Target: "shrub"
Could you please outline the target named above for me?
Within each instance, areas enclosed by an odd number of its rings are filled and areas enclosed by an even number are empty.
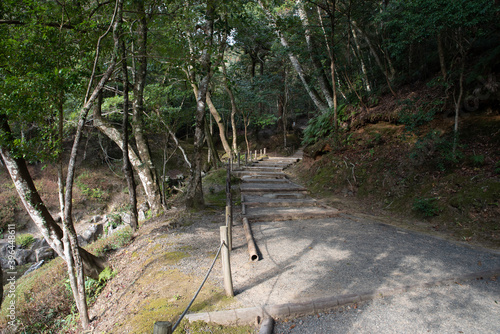
[[[17,205],[17,196],[3,193],[3,189],[0,193],[0,234],[7,230],[8,224],[15,224],[15,212]]]
[[[302,144],[309,145],[316,143],[319,139],[324,138],[329,136],[334,133],[334,129],[333,118],[334,120],[333,110],[329,110],[329,112],[320,114],[317,116],[309,120],[308,124],[304,132],[304,136]],[[337,109],[338,121],[344,119],[344,113],[346,109],[346,105],[339,105]]]
[[[71,313],[73,298],[70,292],[64,288],[64,283],[67,277],[66,266],[60,257],[49,262],[40,268],[18,279],[16,283],[16,318],[19,324],[17,331],[11,328],[13,333],[54,333],[59,332],[61,320]],[[2,305],[2,309],[0,315],[0,327],[6,327],[6,322],[10,320],[7,318],[9,301],[7,297]]]
[[[436,202],[438,200],[435,198],[416,198],[413,203],[413,211],[414,211],[419,215],[427,218],[435,216],[439,214],[440,210]]]
[[[106,285],[108,281],[112,279],[116,275],[116,271],[111,270],[108,266],[99,274],[99,279],[97,280],[91,278],[87,278],[85,282],[85,288],[87,300],[89,305],[93,304]]]
[[[31,245],[35,240],[35,238],[30,234],[21,234],[16,236],[16,244],[20,246],[25,249],[29,248]]]
[[[476,167],[480,167],[484,165],[485,159],[484,155],[474,155],[470,156],[470,161],[472,165],[472,166]]]

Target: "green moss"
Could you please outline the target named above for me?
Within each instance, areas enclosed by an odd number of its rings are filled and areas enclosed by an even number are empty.
[[[189,245],[184,245],[177,248],[181,251],[188,252],[186,251],[191,251],[195,249],[193,246]]]
[[[169,285],[163,286],[160,291],[147,297],[137,306],[136,313],[124,322],[113,329],[113,333],[117,333],[130,332],[139,334],[144,333],[152,333],[155,321],[169,321],[174,323],[187,306],[195,292],[202,280],[202,278],[190,276],[183,273],[178,270],[158,271],[148,270],[150,275],[146,274],[141,277],[136,284],[145,286],[153,284],[160,279],[172,283]],[[234,298],[226,298],[222,290],[206,283],[195,302],[190,309],[190,312],[194,312],[218,310],[228,307],[234,303]],[[206,325],[210,328],[218,329],[213,333],[248,333],[248,327],[224,327],[216,325]],[[189,324],[185,318],[176,331],[180,333],[198,333],[200,324]]]

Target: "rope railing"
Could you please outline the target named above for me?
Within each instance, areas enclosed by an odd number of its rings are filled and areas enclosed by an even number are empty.
[[[173,332],[176,329],[184,317],[187,313],[189,309],[192,305],[206,282],[214,266],[223,246],[224,246],[224,242],[221,242],[221,243],[216,254],[214,259],[203,281],[196,292],[192,299],[173,327],[172,330]]]

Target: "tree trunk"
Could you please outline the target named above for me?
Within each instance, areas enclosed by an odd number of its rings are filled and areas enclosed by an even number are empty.
[[[161,201],[161,196],[154,165],[151,157],[148,143],[144,133],[143,125],[144,99],[144,89],[146,84],[147,66],[147,20],[143,1],[136,1],[136,8],[139,18],[137,22],[138,32],[137,50],[135,50],[137,57],[134,68],[134,87],[133,116],[132,128],[136,144],[138,155],[144,166],[143,172],[148,180],[147,185],[148,190],[147,192],[148,202],[152,212],[156,214],[162,210]]]
[[[161,199],[158,199],[159,194],[155,190],[155,179],[153,176],[153,172],[149,168],[150,164],[144,163],[129,144],[128,147],[128,152],[129,160],[136,172],[144,189],[148,203],[152,208],[152,204],[159,200],[161,203]],[[94,107],[93,120],[93,125],[101,131],[105,135],[114,142],[122,149],[123,147],[123,138],[122,134],[101,116],[100,103],[96,103]]]
[[[219,129],[219,135],[224,148],[224,150],[227,156],[230,157],[231,153],[231,148],[227,140],[225,127],[221,117],[214,105],[211,99],[211,95],[207,90],[206,97],[206,103],[208,106],[211,114],[215,120]],[[198,89],[195,90],[198,91]]]
[[[205,120],[204,125],[205,136],[208,146],[209,150],[208,161],[215,167],[217,167],[221,163],[217,150],[216,150],[212,136],[210,132],[209,126],[207,122]]]
[[[84,271],[83,262],[78,244],[77,237],[72,218],[72,194],[74,178],[76,167],[76,160],[78,153],[78,147],[80,142],[85,121],[92,104],[100,93],[106,83],[113,72],[116,64],[118,50],[119,50],[120,30],[122,18],[123,0],[119,0],[117,4],[116,19],[113,23],[113,34],[114,46],[112,59],[107,70],[100,80],[93,93],[80,112],[77,128],[69,160],[66,181],[64,218],[62,216],[64,251],[72,290],[80,316],[80,319],[83,329],[87,329],[89,326],[88,310],[86,301]]]
[[[329,108],[333,108],[333,103],[332,90],[329,83],[324,70],[323,66],[321,62],[316,54],[315,50],[317,50],[316,44],[314,38],[310,29],[310,25],[307,14],[304,8],[304,6],[301,0],[297,0],[298,10],[300,19],[305,30],[305,37],[308,50],[311,61],[316,71],[319,85],[324,97],[328,104]]]
[[[362,52],[358,39],[356,31],[353,27],[351,27],[351,31],[353,36],[355,46],[356,46],[357,53],[358,54],[354,53],[356,55],[360,62],[363,75],[363,81],[364,81],[367,92],[371,92],[371,88],[370,83],[368,77],[366,66],[364,61]]]
[[[277,26],[275,19],[270,12],[264,5],[261,0],[258,1],[260,6],[264,11],[269,20],[271,25],[274,29],[282,45],[287,53],[291,63],[300,79],[306,91],[315,105],[317,109],[321,112],[326,112],[328,109],[328,105],[323,102],[314,87],[309,83],[309,79],[304,70],[297,57],[291,52],[289,47],[288,42],[282,33]]]
[[[456,156],[456,152],[458,144],[459,117],[460,109],[462,104],[463,92],[463,83],[465,67],[465,58],[464,60],[465,55],[462,49],[461,52],[461,64],[459,82],[459,89],[458,96],[455,100],[455,108],[454,131],[454,136],[452,152],[454,159]]]
[[[224,62],[222,62],[223,78],[224,85],[225,89],[229,96],[231,103],[231,113],[232,139],[233,152],[237,152],[238,148],[237,147],[237,131],[236,127],[235,116],[238,110],[237,107],[236,100],[228,82],[227,75],[226,67]],[[263,66],[261,63],[261,68],[262,70]]]
[[[131,164],[129,160],[128,147],[128,123],[129,101],[128,95],[129,91],[128,74],[125,44],[122,40],[121,48],[122,58],[123,91],[124,91],[123,115],[122,128],[122,140],[123,144],[122,147],[123,165],[122,169],[126,178],[129,192],[129,203],[130,207],[129,211],[130,215],[130,225],[134,232],[138,227],[138,220],[137,201],[135,180]]]
[[[62,218],[64,214],[64,197],[65,187],[64,183],[63,162],[62,154],[63,150],[63,142],[64,138],[63,133],[64,113],[62,96],[60,96],[59,101],[58,137],[60,143],[59,147],[60,151],[58,158],[57,165],[58,189],[58,195],[60,207],[60,217]]]
[[[332,6],[330,14],[331,32],[331,43],[332,45],[330,57],[331,63],[330,62],[331,75],[333,95],[333,105],[334,121],[333,119],[335,134],[335,138],[338,139],[338,119],[337,96],[337,92],[335,77],[335,56],[334,52],[335,44],[335,27],[336,21],[335,23],[336,0],[332,0]]]
[[[390,70],[390,75],[387,69],[382,62],[375,49],[370,39],[357,24],[355,20],[351,21],[352,26],[360,32],[367,44],[373,57],[379,68],[384,75],[389,88],[394,96],[397,94],[393,91],[391,83],[396,73],[389,58],[386,54],[386,58],[389,64]]]
[[[244,137],[245,139],[247,156],[250,156],[250,147],[248,137],[248,133],[249,117],[250,119],[249,115],[245,115],[243,111],[241,111],[242,116],[244,125]]]
[[[202,151],[204,140],[203,136],[206,101],[208,87],[211,77],[211,56],[210,54],[213,43],[213,29],[215,9],[215,3],[208,2],[205,18],[206,18],[205,27],[205,43],[200,60],[201,80],[198,87],[197,104],[195,119],[196,124],[195,131],[194,154],[193,167],[191,173],[191,178],[186,191],[185,203],[187,208],[196,208],[204,206],[204,202],[201,175],[202,163]]]
[[[443,43],[442,38],[442,34],[440,31],[437,35],[437,42],[439,59],[440,63],[440,67],[444,82],[445,81],[447,80],[447,73],[445,57]]]

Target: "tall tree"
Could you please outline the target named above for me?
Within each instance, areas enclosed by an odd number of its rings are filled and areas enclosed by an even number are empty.
[[[194,152],[193,167],[191,171],[191,177],[190,182],[186,191],[185,200],[187,208],[193,208],[203,206],[204,202],[201,176],[202,162],[202,151],[204,140],[204,124],[205,118],[206,98],[210,81],[212,74],[211,65],[211,58],[213,43],[215,12],[216,6],[215,1],[207,0],[204,18],[205,24],[199,28],[203,35],[203,45],[200,51],[199,66],[199,74],[200,80],[198,86],[198,91],[195,118],[195,133]]]

